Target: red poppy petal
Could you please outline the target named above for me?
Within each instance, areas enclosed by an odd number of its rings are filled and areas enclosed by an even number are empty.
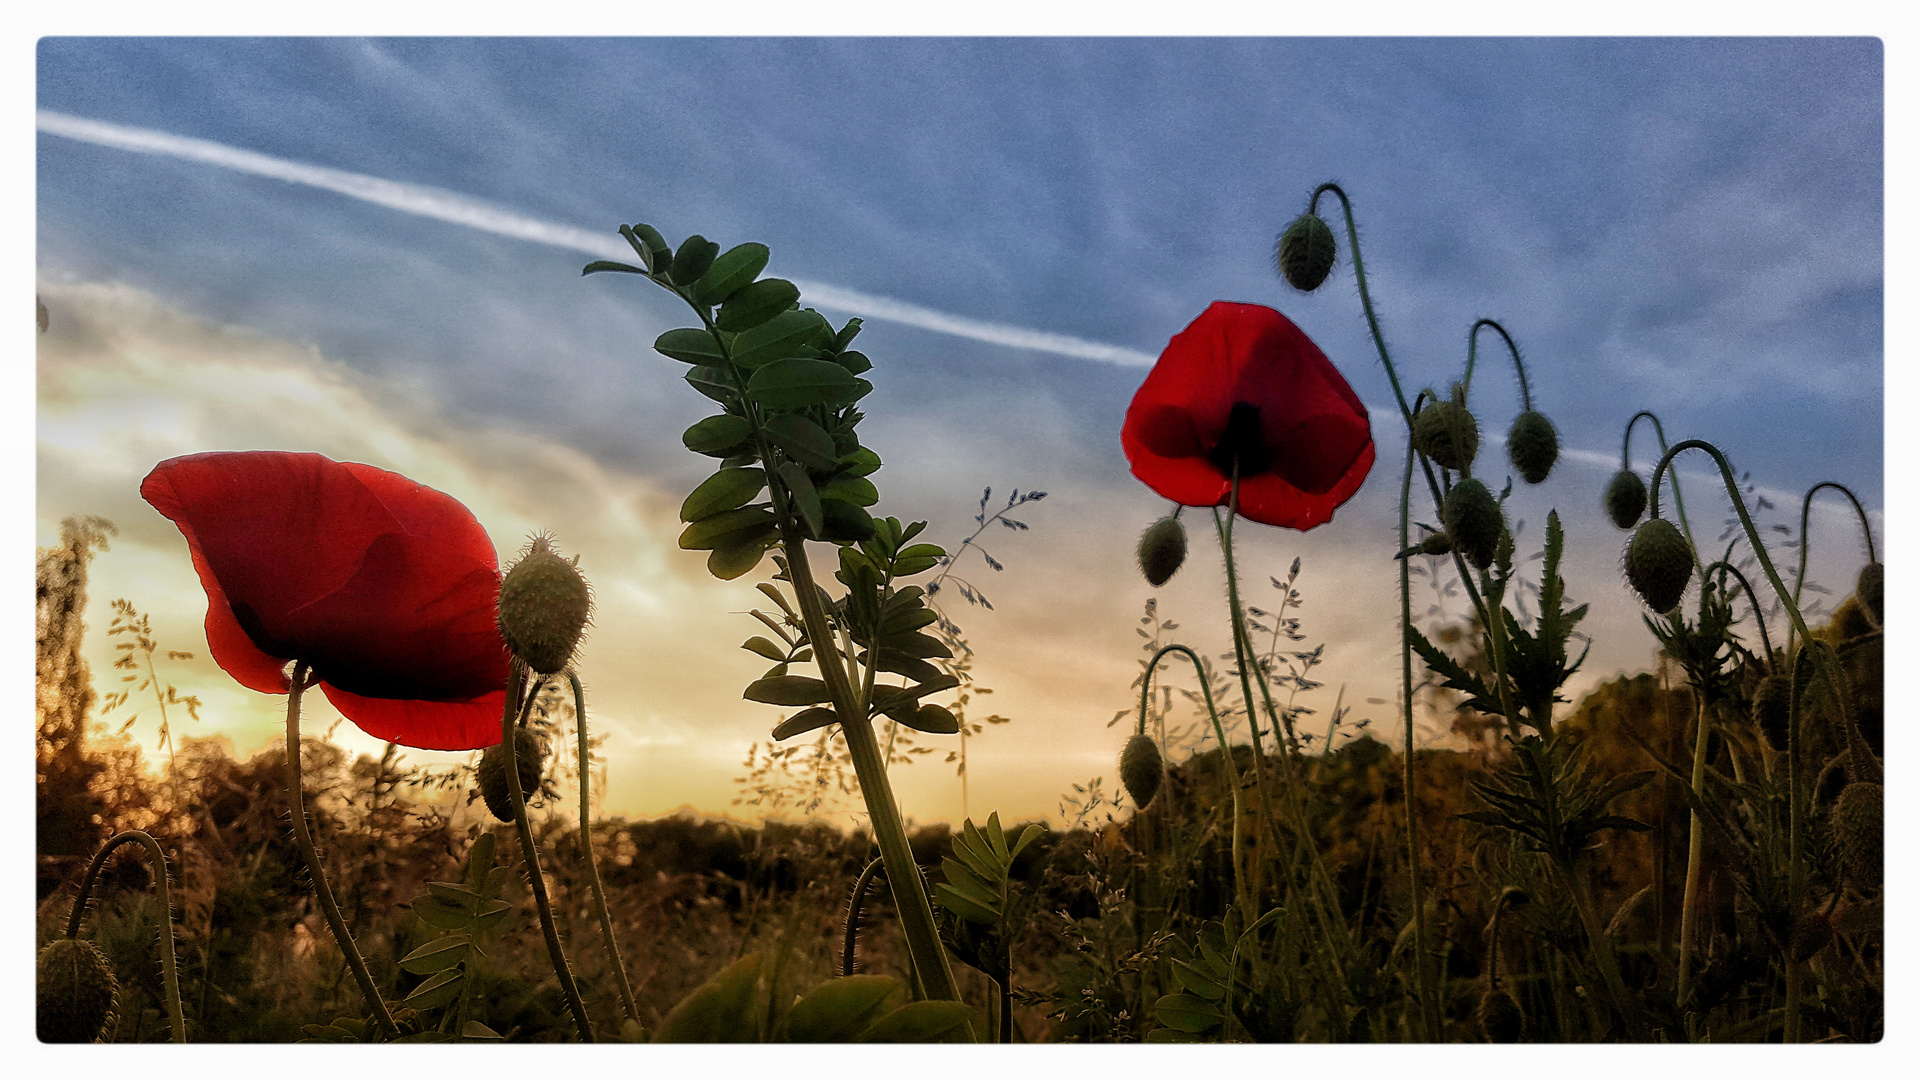
[[[1303,492],[1317,494],[1327,492],[1342,481],[1362,452],[1371,446],[1370,426],[1364,415],[1357,418],[1352,413],[1326,413],[1303,420],[1267,443],[1272,459],[1272,471]]]
[[[210,653],[217,664],[243,686],[258,692],[273,694],[290,692],[285,668],[290,658],[273,657],[259,649],[234,617],[228,601],[194,541],[189,537],[189,554],[208,598],[208,609],[204,622]]]
[[[1243,480],[1240,490],[1239,513],[1249,519],[1271,525],[1305,531],[1330,521],[1336,509],[1350,499],[1365,480],[1375,459],[1374,446],[1370,441],[1342,478],[1325,492],[1315,494],[1302,491],[1273,472]]]
[[[466,700],[435,702],[362,697],[322,681],[321,687],[329,700],[349,720],[373,737],[420,749],[460,751],[485,748],[500,742],[505,689]]]
[[[359,463],[347,462],[341,466],[359,480],[399,523],[404,532],[425,547],[498,570],[498,556],[492,541],[470,510],[451,496],[397,474]]]

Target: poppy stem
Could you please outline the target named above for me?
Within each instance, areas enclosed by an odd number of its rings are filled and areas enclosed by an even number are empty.
[[[130,830],[118,834],[108,840],[95,854],[87,867],[72,910],[67,930],[68,939],[77,938],[93,886],[109,855],[124,844],[135,843],[145,847],[154,872],[154,887],[162,908],[162,925],[159,938],[164,990],[164,1002],[168,1010],[174,1043],[187,1043],[183,1008],[177,974],[168,863],[158,842],[143,830]]]
[[[1242,810],[1237,767],[1230,752],[1230,747],[1212,695],[1208,673],[1197,654],[1187,646],[1175,643],[1160,647],[1150,660],[1142,680],[1142,715],[1151,692],[1153,675],[1161,658],[1172,652],[1182,653],[1192,662],[1222,755],[1224,770],[1228,780],[1233,819],[1231,838],[1233,857],[1231,863],[1234,875],[1236,902],[1244,908],[1248,906],[1244,899],[1244,883],[1241,873],[1239,854]]]
[[[286,732],[287,781],[292,825],[296,841],[312,876],[315,896],[329,928],[384,1035],[390,1040],[398,1039],[399,1034],[388,1009],[341,915],[319,859],[306,819],[301,760],[300,710],[302,694],[309,682],[310,669],[305,662],[296,661],[291,677]]]
[[[1642,410],[1630,419],[1623,434],[1622,453],[1622,470],[1630,470],[1630,441],[1634,426],[1642,417],[1650,420],[1654,426],[1662,454],[1667,454],[1669,446],[1663,427],[1657,416],[1652,411]],[[1696,570],[1704,577],[1704,566],[1700,559],[1686,514],[1677,474],[1673,478],[1673,490],[1676,514],[1689,545],[1693,550]]]
[[[1317,214],[1317,205],[1323,193],[1331,193],[1339,199],[1343,211],[1355,275],[1365,316],[1372,336],[1403,416],[1410,424],[1412,414],[1383,338],[1370,297],[1354,216],[1349,198],[1337,184],[1328,181],[1316,188],[1310,199],[1309,214]]]
[[[590,793],[590,752],[584,691],[577,674],[570,669],[567,676],[574,696],[579,758],[579,780],[581,805],[579,833],[581,850],[598,917],[624,1008],[628,1017],[637,1023],[641,1020],[627,972],[623,963],[597,867],[592,840],[592,823]]]
[[[1869,562],[1878,562],[1869,520],[1859,500],[1849,488],[1837,482],[1823,481],[1810,488],[1804,496],[1800,524],[1799,562],[1792,599],[1793,606],[1797,609],[1805,578],[1808,559],[1808,528],[1811,503],[1815,494],[1823,488],[1832,488],[1844,494],[1852,505],[1859,519],[1866,545]],[[1790,626],[1787,647],[1790,653],[1793,647],[1793,634]]]
[[[525,663],[516,657],[512,663],[502,723],[502,739],[509,752],[506,772],[517,832],[521,842],[531,889],[554,970],[574,1018],[581,1042],[595,1042],[592,1025],[567,961],[553,917],[540,866],[538,851],[526,810],[525,795],[520,782],[516,737],[516,714],[522,723],[532,707],[538,687],[529,684]]]
[[[1469,334],[1469,350],[1465,374],[1462,381],[1463,393],[1469,393],[1476,359],[1478,331],[1484,327],[1490,327],[1497,331],[1505,342],[1515,366],[1520,386],[1523,411],[1532,411],[1530,389],[1525,368],[1516,345],[1511,336],[1498,321],[1488,318],[1481,318],[1472,325]]]
[[[1415,810],[1414,761],[1414,716],[1411,636],[1413,632],[1410,597],[1410,558],[1400,561],[1400,579],[1404,733],[1403,760],[1403,804],[1408,850],[1409,888],[1414,920],[1416,1006],[1427,1041],[1438,1041],[1439,1031],[1428,1011],[1435,1000],[1427,960],[1427,928],[1424,905],[1421,894],[1418,822]],[[1416,453],[1409,424],[1409,437],[1400,501],[1399,537],[1400,551],[1409,547],[1411,484]]]

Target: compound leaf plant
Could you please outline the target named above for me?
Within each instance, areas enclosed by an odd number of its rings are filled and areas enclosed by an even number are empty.
[[[959,726],[948,710],[922,700],[959,684],[928,661],[952,653],[923,629],[937,620],[921,587],[903,581],[932,569],[945,550],[913,541],[926,525],[870,516],[879,494],[870,478],[882,460],[858,441],[859,401],[872,390],[869,358],[849,347],[861,328],[856,317],[837,329],[819,312],[798,306],[799,290],[790,280],[760,277],[771,254],[765,245],[746,242],[725,251],[700,235],[689,236],[675,249],[649,224],[620,227],[642,265],[596,260],[582,271],[640,274],[687,303],[701,325],[667,331],[655,341],[655,351],[689,366],[685,380],[721,408],[683,433],[687,449],[719,460],[717,472],[692,490],[682,507],[681,549],[709,552],[708,569],[719,579],[734,580],[755,570],[769,551],[792,600],[763,584],[785,613],[782,648],[761,637],[746,646],[777,663],[744,691],[748,700],[802,709],[773,732],[779,740],[837,722],[846,740],[903,925],[919,997],[960,1000],[922,876],[917,872],[872,723],[877,715],[930,734],[953,734]],[[815,581],[805,545],[810,541],[838,546],[837,600]],[[809,662],[818,677],[791,673],[792,666]],[[881,675],[903,676],[898,686],[880,682]]]

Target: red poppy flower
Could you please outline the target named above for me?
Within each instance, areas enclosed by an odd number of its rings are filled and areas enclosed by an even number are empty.
[[[499,742],[508,657],[497,627],[498,562],[492,543],[471,513],[452,497],[369,465],[335,462],[317,454],[254,451],[190,455],[162,462],[143,480],[141,495],[181,529],[209,601],[205,627],[215,661],[245,687],[265,693],[288,693],[287,662],[305,661],[340,712],[374,737],[422,749],[479,749]]]
[[[1288,318],[1265,306],[1218,301],[1171,341],[1129,405],[1120,438],[1134,475],[1160,494],[1185,506],[1226,506],[1236,465],[1240,476],[1239,513],[1255,521],[1305,531],[1326,522],[1363,482],[1375,458],[1366,408],[1324,354]]]

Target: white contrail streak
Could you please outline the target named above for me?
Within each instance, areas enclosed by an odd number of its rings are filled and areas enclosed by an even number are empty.
[[[406,213],[606,259],[631,260],[633,250],[620,238],[531,218],[459,193],[277,158],[207,140],[40,110],[36,115],[38,131],[51,135],[134,152],[165,156],[323,189]],[[1158,360],[1155,354],[1073,336],[974,319],[829,284],[792,279],[810,303],[876,320],[887,321],[986,343],[1132,367],[1150,367]],[[1617,459],[1599,452],[1565,448],[1562,457],[1591,467],[1612,470]],[[1374,423],[1390,430],[1399,418],[1398,409],[1369,407]],[[1758,489],[1778,506],[1798,504],[1799,496],[1773,489]],[[1718,477],[1685,471],[1688,481],[1718,485]],[[1644,472],[1650,472],[1652,463],[1635,463]],[[1490,432],[1488,442],[1505,445]]]
[[[211,141],[39,110],[36,127],[43,133],[119,149],[176,158],[321,189],[407,213],[607,259],[632,260],[633,252],[621,238],[534,219],[455,192],[281,159]],[[888,321],[977,341],[1126,366],[1150,367],[1158,357],[1150,353],[1066,335],[968,318],[837,286],[793,279],[811,303],[877,320]]]

